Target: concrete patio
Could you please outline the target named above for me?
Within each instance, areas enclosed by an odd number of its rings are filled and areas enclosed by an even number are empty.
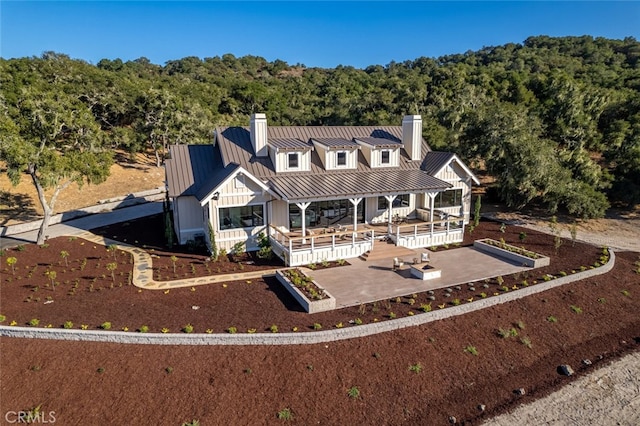
[[[369,261],[365,261],[358,258],[349,260],[350,266],[308,271],[311,276],[332,295],[336,298],[337,308],[357,305],[446,287],[480,281],[490,277],[503,276],[534,269],[528,267],[524,267],[478,251],[471,247],[467,247],[435,252],[429,252],[430,264],[442,271],[442,278],[424,281],[411,276],[410,266],[406,265],[393,272],[393,258]],[[427,253],[428,249],[414,250],[415,258],[420,258],[422,251]],[[411,261],[413,257],[405,256],[404,261]]]

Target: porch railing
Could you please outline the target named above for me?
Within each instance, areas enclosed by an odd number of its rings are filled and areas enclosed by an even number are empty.
[[[359,243],[366,242],[373,242],[376,232],[372,229],[364,229],[355,231],[351,230],[334,232],[326,232],[322,233],[321,231],[312,229],[308,230],[309,234],[305,236],[290,235],[293,233],[283,231],[273,225],[269,225],[271,239],[279,244],[290,252],[297,250],[312,250],[330,247],[333,248],[348,245],[355,246]]]

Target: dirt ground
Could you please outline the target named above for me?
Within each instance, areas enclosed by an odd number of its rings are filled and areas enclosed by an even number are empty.
[[[208,347],[127,345],[1,338],[1,406],[11,410],[30,409],[42,403],[42,411],[54,413],[61,424],[176,424],[197,419],[203,424],[283,424],[278,415],[290,409],[293,424],[382,424],[433,425],[448,424],[452,415],[458,424],[478,424],[510,409],[537,400],[624,355],[637,352],[640,342],[640,284],[635,263],[640,260],[639,253],[619,252],[613,272],[466,315],[375,336],[325,344],[276,347]],[[188,322],[199,332],[224,333],[232,325],[240,332],[265,332],[275,323],[281,331],[312,332],[316,322],[325,329],[358,326],[351,323],[356,317],[367,323],[421,314],[420,305],[429,303],[428,294],[413,295],[374,304],[311,315],[302,312],[290,296],[271,280],[254,280],[169,291],[139,291],[126,283],[129,257],[116,252],[116,283],[105,268],[115,254],[76,239],[50,239],[48,247],[29,246],[9,252],[18,259],[16,275],[2,262],[2,315],[22,326],[36,317],[42,326],[62,327],[65,321],[95,329],[106,320],[112,323],[112,329],[134,331],[146,324],[154,333],[164,328],[177,333]],[[552,236],[528,230],[524,246],[553,257],[551,266],[534,274],[505,277],[503,284],[492,280],[472,291],[467,285],[453,291],[462,304],[484,292],[490,294],[544,279],[543,274],[560,275],[599,263],[602,249],[565,239],[557,255]],[[99,230],[153,248],[164,276],[175,274],[156,235],[154,223],[131,222],[128,226],[113,226]],[[468,241],[490,235],[521,245],[519,237],[524,228],[509,225],[503,234],[496,223],[484,220]],[[196,254],[176,252],[183,267],[177,274],[193,274],[190,263],[197,264]],[[436,292],[432,309],[445,309],[455,303],[442,292]],[[569,378],[558,374],[557,366],[569,363],[577,374]],[[46,270],[57,270],[58,287],[47,287]],[[631,424],[621,416],[610,423]],[[68,250],[68,266],[59,254]],[[509,330],[508,337],[500,337],[500,330]]]
[[[158,167],[148,158],[142,155],[138,155],[135,162],[128,162],[125,157],[120,156],[121,161],[112,166],[110,176],[104,183],[96,185],[84,185],[80,189],[76,183],[61,191],[55,206],[55,213],[60,213],[98,204],[99,201],[152,189],[164,186],[165,173],[163,167]],[[17,186],[13,186],[9,180],[1,164],[0,165],[0,225],[8,225],[35,220],[41,217],[43,211],[33,184],[29,176],[25,174]],[[53,192],[49,190],[47,196],[49,200]]]

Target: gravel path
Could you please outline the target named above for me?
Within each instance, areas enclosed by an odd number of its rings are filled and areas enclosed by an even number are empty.
[[[640,425],[640,352],[634,352],[571,383],[546,397],[529,404],[518,407],[513,412],[496,417],[483,424],[486,426],[539,425],[597,425],[606,426],[610,425],[631,426]]]

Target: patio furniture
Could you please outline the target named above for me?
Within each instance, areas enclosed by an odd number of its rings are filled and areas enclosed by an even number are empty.
[[[428,263],[430,261],[428,252],[424,252],[422,253],[421,254],[421,262],[426,263]]]

